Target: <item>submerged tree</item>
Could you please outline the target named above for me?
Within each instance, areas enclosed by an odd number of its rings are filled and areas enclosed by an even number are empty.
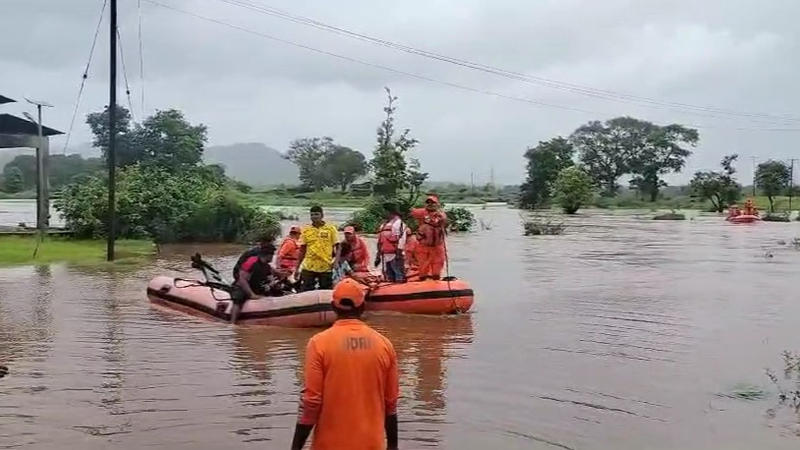
[[[559,174],[555,181],[554,186],[555,199],[566,214],[573,214],[592,199],[593,191],[591,178],[583,169],[573,166],[563,169]]]
[[[341,192],[345,192],[350,185],[359,177],[365,175],[368,169],[365,157],[362,153],[347,147],[341,146],[335,146],[330,153],[325,156],[323,163],[324,178],[328,185],[340,188]]]
[[[291,142],[290,148],[285,157],[294,163],[299,168],[299,176],[301,183],[306,187],[318,191],[322,190],[327,184],[323,168],[326,156],[332,152],[335,146],[332,138],[328,137],[315,137],[298,139]]]
[[[732,154],[724,157],[721,162],[722,172],[710,171],[697,171],[690,183],[690,185],[693,195],[711,202],[714,211],[721,212],[726,208],[737,201],[741,196],[741,187],[736,181],[734,177],[736,170],[732,165],[738,158],[738,154]]]
[[[619,117],[604,122],[594,121],[580,127],[571,135],[570,140],[579,153],[582,164],[604,196],[615,196],[619,188],[617,181],[623,175],[630,173],[635,175],[632,184],[649,197],[652,202],[656,200],[660,188],[666,185],[661,178],[665,173],[682,170],[686,159],[691,153],[685,146],[695,146],[699,139],[698,131],[675,124],[662,126],[630,117]]]
[[[757,186],[768,198],[770,206],[770,212],[774,212],[774,197],[783,194],[788,187],[791,177],[791,169],[785,162],[770,160],[758,165],[755,176],[755,181]]]
[[[565,168],[573,165],[574,148],[567,140],[561,137],[557,137],[547,141],[542,141],[535,147],[528,149],[525,154],[527,161],[527,178],[521,189],[521,206],[527,208],[537,208],[546,205],[552,195],[553,184],[558,176],[559,172]]]

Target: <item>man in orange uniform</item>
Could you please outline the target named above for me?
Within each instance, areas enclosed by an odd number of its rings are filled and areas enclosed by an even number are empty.
[[[344,279],[334,288],[332,305],[338,319],[332,327],[311,337],[307,346],[304,370],[304,384],[298,420],[291,448],[301,450],[313,428],[315,428],[312,444],[313,450],[360,450],[397,449],[397,419],[396,410],[399,393],[398,370],[395,350],[390,341],[360,320],[364,309],[365,295],[364,287],[352,279]]]
[[[293,225],[290,229],[289,235],[283,240],[280,246],[277,257],[277,264],[280,269],[287,270],[290,274],[294,274],[298,265],[300,253],[300,241],[301,230],[299,226]]]
[[[419,266],[419,275],[421,279],[439,279],[445,263],[445,232],[447,224],[446,214],[441,210],[439,200],[436,195],[428,195],[425,208],[416,208],[411,210],[411,214],[418,222],[417,234],[418,242],[415,253]]]
[[[347,261],[350,267],[353,272],[369,272],[369,252],[366,244],[363,239],[356,234],[355,227],[348,226],[343,229],[345,240],[339,244],[339,262]]]

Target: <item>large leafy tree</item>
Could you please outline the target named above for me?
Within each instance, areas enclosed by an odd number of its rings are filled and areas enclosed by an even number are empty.
[[[649,197],[651,202],[656,201],[660,188],[667,185],[661,178],[662,175],[672,172],[679,172],[685,166],[686,158],[692,154],[686,147],[695,146],[699,139],[697,130],[674,124],[662,127],[656,126],[650,127],[648,122],[649,132],[638,151],[634,152],[631,163],[631,171],[636,174],[631,182],[641,193]]]
[[[384,110],[386,116],[377,130],[377,144],[370,164],[377,184],[382,186],[381,191],[388,196],[394,196],[398,190],[409,187],[413,189],[415,183],[417,190],[427,176],[427,173],[420,172],[418,162],[406,161],[406,153],[414,148],[418,142],[415,138],[410,137],[410,129],[404,129],[397,137],[394,123],[397,97],[393,96],[389,88],[385,88],[388,100]]]
[[[648,194],[653,202],[657,197],[659,188],[663,186],[662,175],[682,168],[686,159],[691,153],[685,147],[695,145],[699,138],[696,130],[686,128],[679,125],[658,126],[650,122],[628,117],[620,117],[604,122],[594,121],[580,127],[571,135],[570,140],[579,153],[580,160],[597,187],[601,188],[603,196],[614,196],[619,188],[618,181],[621,176],[630,173],[635,174],[633,184]]]
[[[325,181],[331,186],[338,187],[343,192],[359,177],[367,174],[368,168],[365,157],[362,153],[347,147],[341,146],[335,146],[325,157],[323,167]]]
[[[313,138],[304,138],[295,140],[290,143],[290,149],[286,154],[285,158],[293,162],[299,168],[299,177],[302,184],[307,188],[319,191],[323,189],[327,184],[324,171],[324,165],[327,155],[331,154],[337,146],[330,137],[315,137]]]
[[[205,125],[193,125],[187,121],[182,112],[174,109],[159,111],[147,118],[140,124],[134,124],[127,108],[117,105],[116,163],[121,167],[139,163],[143,165],[156,167],[172,172],[185,170],[200,165],[205,144],[207,140],[207,130]],[[105,160],[108,156],[108,146],[110,134],[108,123],[108,106],[102,112],[92,113],[87,116],[87,121],[94,135],[93,145],[101,150]]]
[[[695,173],[690,185],[693,195],[711,202],[713,210],[717,212],[721,212],[727,207],[739,200],[741,196],[741,187],[736,181],[734,177],[736,170],[732,165],[738,159],[738,154],[732,154],[724,157],[721,162],[722,172],[714,171],[699,171]]]
[[[770,160],[758,165],[755,176],[755,181],[757,186],[768,198],[770,206],[770,212],[774,212],[774,197],[783,193],[788,187],[791,176],[791,169],[785,162]]]
[[[545,205],[551,197],[553,184],[560,171],[573,164],[574,147],[567,140],[561,137],[557,137],[547,141],[542,141],[535,147],[528,149],[525,154],[527,161],[527,178],[522,187],[521,206],[528,208],[537,208]]]
[[[207,140],[207,129],[205,125],[193,125],[188,122],[181,111],[171,109],[157,112],[153,115],[145,119],[141,125],[136,126],[133,132],[135,137],[133,143],[141,154],[142,162],[146,165],[150,165],[170,171],[180,171],[195,167],[201,164],[205,144]]]

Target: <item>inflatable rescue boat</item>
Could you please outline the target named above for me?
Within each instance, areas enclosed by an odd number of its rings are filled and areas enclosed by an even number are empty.
[[[403,283],[382,283],[371,289],[366,297],[367,311],[390,311],[419,314],[450,314],[463,313],[469,311],[474,301],[473,291],[467,283],[461,280],[455,279],[450,281],[442,280],[411,281]]]
[[[750,223],[756,222],[761,220],[760,216],[755,215],[743,214],[738,214],[740,215],[731,216],[725,219],[728,221],[735,224]]]
[[[270,297],[248,300],[244,304],[237,318],[238,324],[258,324],[291,327],[318,327],[328,325],[334,322],[335,316],[331,306],[331,290],[317,290],[276,297]],[[147,289],[148,298],[152,303],[190,314],[225,321],[230,321],[232,303],[229,293],[191,280],[178,279],[165,276],[158,276],[151,280]]]

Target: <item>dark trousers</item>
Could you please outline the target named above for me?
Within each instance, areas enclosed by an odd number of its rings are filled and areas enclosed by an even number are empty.
[[[385,266],[384,275],[387,281],[392,282],[405,282],[405,275],[404,258],[397,256],[391,261],[385,262]]]
[[[332,272],[314,272],[306,270],[302,270],[300,275],[301,291],[308,291],[318,289],[332,289],[333,280],[333,276]]]

